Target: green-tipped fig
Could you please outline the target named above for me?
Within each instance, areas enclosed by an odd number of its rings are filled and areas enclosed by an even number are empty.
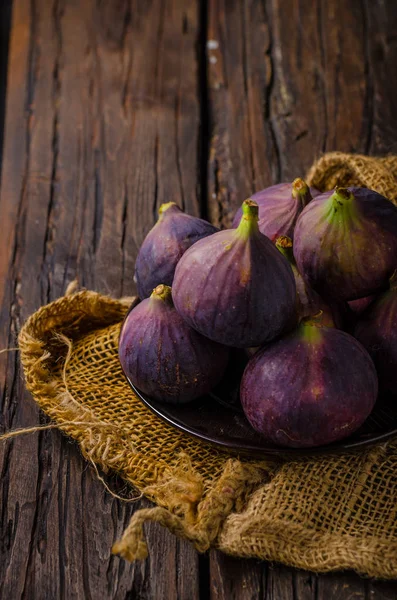
[[[307,283],[323,297],[341,300],[353,300],[374,294],[383,289],[397,265],[397,207],[378,193],[365,188],[353,187],[349,188],[337,188],[333,191],[322,194],[309,204],[301,214],[296,225],[294,241],[294,253],[298,268]]]
[[[185,403],[207,393],[220,381],[226,368],[229,356],[228,349],[204,337],[188,326],[176,311],[172,303],[171,287],[159,284],[153,291],[150,297],[144,300],[129,313],[123,325],[119,342],[119,358],[125,374],[138,389],[156,400],[172,403]]]
[[[159,213],[159,218],[157,222],[147,235],[139,251],[135,267],[135,279],[140,299],[148,297],[156,286],[162,283],[172,285],[176,265],[185,251],[197,241],[219,230],[206,221],[184,213],[173,201],[160,206]]]
[[[185,253],[176,268],[173,289],[173,296],[175,307],[188,324],[207,337],[223,344],[240,348],[258,346],[278,335],[286,329],[292,327],[296,318],[296,291],[293,273],[287,260],[281,255],[268,238],[261,234],[258,228],[258,204],[251,200],[246,200],[242,207],[243,216],[237,229],[231,229],[219,232],[198,242]]]
[[[313,188],[309,188],[303,179],[297,178],[291,183],[285,183],[274,185],[254,194],[251,199],[258,203],[259,209],[259,230],[273,242],[279,235],[285,235],[293,238],[294,230],[296,223],[298,217],[304,208],[319,192]],[[234,218],[232,227],[235,228],[239,225],[242,214],[241,207],[237,212]]]
[[[359,428],[373,409],[377,396],[378,383],[374,365],[366,350],[351,335],[336,329],[322,326],[317,319],[303,320],[295,331],[266,346],[252,357],[245,370],[241,383],[240,394],[243,409],[252,427],[271,443],[295,448],[320,446],[345,438]]]

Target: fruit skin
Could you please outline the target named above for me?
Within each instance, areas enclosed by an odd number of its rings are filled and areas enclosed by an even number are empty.
[[[355,315],[361,315],[372,303],[377,297],[377,293],[372,295],[368,296],[354,300],[348,302],[349,307]]]
[[[260,345],[272,339],[288,328],[293,327],[296,321],[296,291],[293,273],[288,262],[268,239],[259,232],[257,223],[258,205],[249,199],[242,204],[244,213],[238,228],[221,231],[198,242],[184,254],[176,269],[173,288],[173,297],[176,309],[188,324],[207,337],[225,345],[242,348]]]
[[[240,395],[242,406],[246,416],[255,430],[262,434],[268,442],[283,446],[300,448],[320,446],[345,438],[357,429],[369,415],[375,404],[378,386],[375,368],[366,350],[349,334],[308,321],[302,323],[295,331],[267,346],[253,356],[246,368],[241,382]]]
[[[138,389],[154,399],[168,403],[186,403],[209,392],[221,379],[226,369],[229,357],[229,349],[203,337],[185,323],[173,306],[170,286],[159,285],[153,292],[150,298],[144,300],[129,313],[123,325],[119,341],[119,358],[125,374]]]
[[[328,192],[319,196],[306,207],[299,217],[295,230],[294,245],[294,253],[298,268],[307,283],[323,297],[339,300],[352,300],[376,293],[384,287],[397,265],[397,207],[378,193],[364,188],[352,187],[350,188],[337,188],[332,192]]]
[[[160,205],[158,221],[149,232],[143,242],[138,254],[135,267],[135,279],[137,286],[138,294],[141,299],[149,297],[153,289],[160,284],[172,285],[176,265],[185,251],[197,241],[218,231],[216,227],[204,220],[184,213],[174,202]]]
[[[293,252],[293,241],[287,236],[279,236],[275,241],[275,246],[287,259],[291,266],[295,279],[297,294],[297,303],[298,317],[305,318],[315,315],[321,311],[321,324],[326,326],[344,329],[346,324],[347,316],[347,307],[341,304],[331,303],[325,302],[321,296],[307,285],[301,275],[297,267]]]
[[[355,328],[354,335],[368,351],[372,358],[376,367],[381,391],[385,393],[390,393],[394,396],[397,396],[397,270],[390,279],[390,285],[389,289],[378,297],[361,316]]]
[[[258,203],[259,209],[259,230],[273,242],[279,235],[285,235],[293,238],[295,225],[298,217],[304,208],[319,192],[313,188],[309,188],[302,179],[298,178],[291,183],[282,183],[264,189],[252,195],[251,199]],[[238,227],[242,214],[242,209],[239,208],[234,218],[232,226],[234,228]]]

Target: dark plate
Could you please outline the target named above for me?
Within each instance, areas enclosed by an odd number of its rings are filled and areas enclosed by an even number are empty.
[[[233,452],[253,455],[257,457],[273,456],[286,457],[307,456],[322,453],[336,453],[356,449],[386,440],[397,434],[397,401],[387,398],[380,398],[373,412],[360,429],[344,440],[315,448],[303,449],[280,447],[266,443],[262,437],[254,431],[243,414],[238,396],[239,382],[247,359],[243,352],[235,351],[225,377],[213,393],[185,405],[172,405],[153,400],[136,388],[127,376],[128,382],[135,393],[149,409],[166,422],[187,434]]]

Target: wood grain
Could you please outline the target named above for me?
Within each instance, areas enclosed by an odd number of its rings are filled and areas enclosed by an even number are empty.
[[[300,0],[211,0],[207,2],[172,0],[14,0],[10,41],[0,205],[0,348],[14,347],[21,324],[39,306],[59,296],[76,276],[82,286],[117,296],[134,294],[132,275],[137,250],[153,222],[160,203],[174,200],[192,214],[208,215],[214,223],[227,226],[237,205],[250,193],[274,182],[302,174],[322,151],[334,149],[379,152],[396,151],[396,91],[393,70],[397,60],[396,13],[392,2],[361,0],[353,3]],[[111,498],[80,455],[77,446],[59,433],[51,430],[0,445],[0,598],[134,598],[312,600],[339,598],[391,599],[397,595],[396,583],[366,581],[351,573],[318,575],[252,560],[239,560],[214,551],[200,557],[192,546],[153,524],[147,526],[150,558],[132,565],[110,554],[111,543],[121,534],[134,510],[149,504],[145,501],[126,504]],[[0,354],[0,431],[46,421],[24,388],[17,352]],[[130,493],[116,477],[108,477],[107,483],[120,493]],[[7,40],[3,18],[0,29],[0,48],[3,53]],[[5,71],[0,60],[0,83],[5,81]],[[6,16],[10,1],[0,7]]]
[[[15,345],[21,322],[38,307],[62,294],[70,281],[76,276],[80,284],[116,296],[134,293],[132,270],[137,248],[154,221],[156,207],[170,198],[186,205],[187,210],[198,213],[197,192],[199,113],[196,85],[198,63],[195,45],[198,35],[198,12],[194,4],[185,10],[182,3],[154,1],[150,3],[76,1],[59,2],[15,0],[12,26],[1,205],[4,233],[0,245],[1,348]],[[151,556],[145,563],[132,565],[110,554],[111,545],[125,527],[133,511],[145,503],[127,505],[112,499],[80,456],[76,447],[57,432],[45,432],[1,445],[1,527],[0,598],[30,597],[47,598],[112,598],[137,597],[196,598],[198,593],[198,556],[190,545],[161,530],[149,531]],[[16,353],[1,355],[2,430],[43,422],[43,418],[24,388]]]
[[[11,26],[11,0],[4,0],[0,4],[0,164],[1,166],[3,142],[4,124],[4,119],[6,95],[7,73],[8,59],[9,37]]]

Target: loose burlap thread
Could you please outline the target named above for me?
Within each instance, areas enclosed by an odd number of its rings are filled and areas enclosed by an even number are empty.
[[[117,356],[118,336],[129,302],[109,298],[90,291],[79,291],[65,296],[40,309],[30,317],[20,332],[19,345],[27,386],[40,406],[59,428],[78,442],[83,455],[104,471],[116,471],[135,488],[155,502],[157,506],[136,511],[122,538],[114,544],[113,551],[131,561],[148,555],[142,525],[148,520],[159,522],[177,535],[190,540],[200,552],[213,546],[235,556],[261,558],[315,571],[351,568],[363,574],[384,578],[397,578],[397,440],[373,446],[359,452],[336,455],[322,455],[287,462],[261,461],[234,456],[187,436],[161,421],[135,397],[123,376]],[[374,158],[363,156],[332,153],[323,156],[308,173],[309,184],[325,191],[337,185],[353,184],[373,188],[397,204],[397,157]]]

